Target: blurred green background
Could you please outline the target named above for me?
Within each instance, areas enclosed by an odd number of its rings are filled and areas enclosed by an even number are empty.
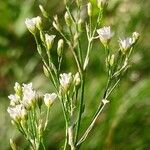
[[[123,80],[110,99],[111,101],[110,105],[104,111],[96,123],[96,125],[86,142],[81,148],[81,150],[146,150],[150,149],[150,69],[150,0],[110,0],[108,7],[105,13],[106,18],[103,23],[107,25],[112,25],[116,35],[111,44],[113,48],[117,48],[117,37],[129,36],[134,30],[138,31],[141,35],[140,39],[134,50],[131,67]],[[50,92],[54,90],[51,84],[43,74],[41,61],[36,51],[36,46],[33,37],[27,30],[24,23],[25,18],[41,15],[38,5],[42,4],[48,11],[51,17],[57,13],[59,17],[63,17],[64,9],[63,0],[5,0],[0,0],[0,150],[6,150],[10,149],[9,143],[9,139],[13,138],[20,147],[25,147],[26,143],[20,133],[11,125],[9,116],[7,112],[7,108],[9,104],[8,95],[13,92],[13,86],[16,81],[23,83],[33,82],[34,88],[39,91]],[[91,63],[89,67],[86,86],[85,101],[86,109],[83,118],[81,133],[83,132],[94,112],[97,107],[99,98],[103,92],[106,81],[106,75],[104,67],[104,55],[102,45],[97,41],[91,54]],[[64,135],[64,122],[59,102],[57,102],[52,110],[46,142],[47,149],[52,150],[56,150],[63,145]],[[64,62],[64,70],[72,71],[72,67],[67,62],[71,63],[71,59],[69,53],[65,52],[68,57]],[[84,47],[86,43],[84,41],[82,47]]]

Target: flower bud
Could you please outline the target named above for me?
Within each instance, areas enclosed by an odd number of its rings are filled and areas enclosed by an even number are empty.
[[[91,18],[92,14],[92,4],[90,2],[87,4],[87,8],[88,16],[90,16]]]
[[[77,72],[74,77],[74,82],[77,87],[79,85],[81,81],[80,76],[81,75]]]
[[[107,6],[108,2],[107,0],[97,0],[97,5],[99,9],[105,8]]]
[[[80,7],[82,3],[82,0],[76,0],[76,3],[78,7]]]
[[[112,54],[109,60],[110,67],[111,66],[113,66],[114,62],[115,56],[116,55]]]
[[[47,48],[48,51],[51,49],[54,41],[54,39],[56,36],[55,35],[51,35],[45,34],[45,41]]]
[[[22,108],[21,113],[21,119],[23,120],[27,120],[27,110],[24,108]]]
[[[21,85],[17,82],[16,81],[14,88],[16,95],[21,96],[22,92],[22,89]]]
[[[45,10],[42,5],[39,5],[40,11],[41,9],[42,15],[46,18],[48,18],[48,14]]]
[[[12,149],[13,150],[17,150],[17,146],[16,145],[12,139],[10,139],[10,145]]]
[[[46,77],[49,77],[49,72],[47,68],[43,65],[43,71]]]
[[[72,20],[70,14],[67,12],[66,12],[64,17],[65,19],[66,24],[69,28],[72,24]]]
[[[82,28],[83,20],[81,19],[79,19],[77,23],[79,32],[83,31],[82,30]]]
[[[58,16],[56,14],[54,17],[54,20],[52,24],[53,24],[54,28],[58,31],[62,30],[61,29],[58,19]]]
[[[134,45],[138,40],[140,36],[140,34],[136,32],[133,32],[132,37]]]
[[[64,43],[63,39],[61,39],[58,41],[57,52],[58,56],[61,57],[63,53]]]

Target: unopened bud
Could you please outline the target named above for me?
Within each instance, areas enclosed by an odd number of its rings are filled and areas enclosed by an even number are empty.
[[[76,3],[79,8],[81,6],[82,0],[76,0]]]
[[[63,53],[64,43],[63,39],[61,39],[58,41],[57,52],[58,56],[61,57]]]
[[[40,38],[42,42],[45,42],[45,38],[43,33],[44,32],[40,31]]]
[[[134,45],[138,40],[140,36],[140,34],[136,32],[133,32],[132,36],[133,42]]]
[[[113,56],[112,54],[109,60],[110,67],[111,66],[113,66],[115,57],[114,53]]]
[[[97,0],[97,5],[99,9],[105,8],[107,6],[108,2],[108,0]]]
[[[12,149],[13,150],[17,150],[17,146],[16,145],[12,139],[10,139],[10,145]]]
[[[49,72],[47,68],[43,65],[43,71],[46,77],[49,77]]]
[[[67,12],[66,12],[64,17],[65,19],[65,21],[68,27],[70,27],[72,24],[72,20],[70,14]]]
[[[14,87],[15,93],[19,96],[21,96],[22,92],[22,88],[20,84],[17,82],[16,82]]]
[[[78,25],[78,29],[80,33],[82,31],[82,27],[83,21],[82,19],[79,19],[77,25]]]
[[[79,85],[81,81],[79,73],[77,72],[74,77],[74,82],[77,87]]]
[[[48,18],[48,14],[45,10],[42,5],[39,5],[40,11],[41,9],[42,15],[46,18]]]
[[[91,18],[92,14],[92,4],[90,2],[87,4],[87,8],[88,16],[90,16]]]
[[[55,14],[53,24],[54,28],[58,31],[62,30],[61,29],[58,19],[58,16],[56,15]]]

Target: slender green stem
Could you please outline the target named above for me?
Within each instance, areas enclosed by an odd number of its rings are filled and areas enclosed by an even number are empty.
[[[77,124],[75,138],[75,144],[77,142],[79,134],[80,127],[82,114],[83,112],[83,105],[84,95],[85,81],[85,76],[86,75],[82,74],[81,83],[81,95],[79,105],[79,109],[77,121]]]
[[[50,107],[48,107],[47,112],[46,119],[44,127],[44,131],[45,131],[48,124],[49,117],[50,111]]]
[[[87,129],[83,135],[77,143],[76,146],[79,147],[86,139],[93,127],[94,126],[97,119],[104,108],[105,106],[105,104],[102,104],[101,107],[94,118],[90,124],[90,125]]]

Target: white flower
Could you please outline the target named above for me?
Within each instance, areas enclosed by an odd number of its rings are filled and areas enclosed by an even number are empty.
[[[49,51],[52,47],[52,45],[54,41],[54,39],[56,36],[55,35],[51,35],[45,34],[45,40],[47,48]]]
[[[109,25],[108,27],[104,27],[97,30],[97,32],[99,35],[99,37],[103,45],[104,43],[104,45],[108,44],[108,43],[113,36],[114,34],[115,33],[111,32],[111,29]]]
[[[8,107],[8,109],[7,110],[10,115],[10,116],[13,120],[18,121],[21,119],[25,119],[25,117],[27,114],[27,112],[25,108],[20,104],[21,105],[17,105],[14,107]]]
[[[122,51],[124,53],[131,47],[133,43],[133,39],[129,37],[128,38],[124,38],[119,40],[119,44]]]
[[[40,31],[42,27],[42,20],[40,16],[38,16],[30,19],[28,17],[25,21],[25,23],[29,31],[33,34],[36,32],[36,26]]]
[[[110,102],[106,99],[103,99],[102,102],[104,105]]]
[[[34,34],[36,30],[36,25],[34,19],[30,19],[28,17],[25,21],[26,26],[31,33]]]
[[[34,105],[35,100],[36,96],[36,92],[33,90],[32,83],[28,84],[23,84],[22,90],[23,92],[23,101],[22,102],[25,107],[30,108],[30,106]]]
[[[53,103],[57,96],[58,95],[54,93],[48,94],[47,92],[44,96],[44,102],[47,107],[50,107]]]
[[[72,73],[67,73],[69,74],[66,73],[62,73],[64,74],[60,74],[60,80],[59,78],[61,86],[65,89],[63,90],[67,90],[69,87],[72,81]]]
[[[20,99],[21,98],[17,95],[14,95],[12,94],[7,97],[10,99],[10,105],[13,106],[14,106],[19,103]]]

